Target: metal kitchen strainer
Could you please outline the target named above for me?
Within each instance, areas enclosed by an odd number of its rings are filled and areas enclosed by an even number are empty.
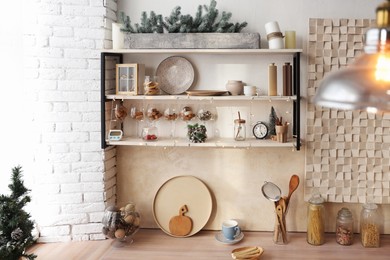
[[[262,192],[265,197],[270,200],[275,202],[280,200],[281,196],[281,189],[276,185],[274,183],[265,181],[264,185],[262,187]]]

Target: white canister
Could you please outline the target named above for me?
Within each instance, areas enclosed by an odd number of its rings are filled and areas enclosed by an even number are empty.
[[[273,22],[269,22],[265,24],[266,34],[267,32],[267,38],[269,45],[269,49],[283,49],[284,47],[283,35],[282,34],[279,27],[278,22],[274,21]]]
[[[274,21],[273,22],[269,22],[265,24],[266,33],[267,35],[275,32],[280,32],[280,30],[278,22]]]
[[[123,49],[124,45],[124,33],[120,30],[122,26],[122,24],[118,23],[112,23],[112,37],[113,49]]]
[[[284,48],[284,44],[283,39],[282,37],[274,37],[276,38],[272,38],[268,40],[269,45],[269,49],[282,49]]]

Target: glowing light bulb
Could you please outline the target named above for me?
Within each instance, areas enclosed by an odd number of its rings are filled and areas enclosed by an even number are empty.
[[[381,55],[378,58],[378,59],[375,70],[375,79],[379,81],[381,81],[390,82],[390,58],[389,56]]]

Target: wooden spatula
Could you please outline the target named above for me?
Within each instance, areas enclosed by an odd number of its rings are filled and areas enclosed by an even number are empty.
[[[179,210],[179,215],[171,218],[169,224],[169,228],[172,235],[179,236],[185,236],[189,234],[191,232],[192,228],[192,220],[190,217],[183,215],[188,212],[188,210],[187,205],[183,205]]]

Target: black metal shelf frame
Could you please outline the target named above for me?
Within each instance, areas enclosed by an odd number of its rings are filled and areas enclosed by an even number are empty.
[[[296,95],[296,99],[293,102],[293,136],[296,140],[295,148],[299,151],[301,146],[300,134],[300,104],[301,100],[300,93],[300,52],[296,52],[293,56],[293,94]],[[123,53],[116,53],[102,52],[101,55],[101,148],[104,149],[107,147],[106,138],[106,125],[105,106],[106,102],[111,101],[106,99],[105,88],[106,74],[106,57],[116,57],[119,59],[119,63],[123,63]]]
[[[104,149],[107,147],[106,138],[106,122],[105,105],[108,101],[106,98],[105,90],[106,72],[106,57],[117,57],[119,60],[119,64],[123,63],[123,54],[119,53],[110,53],[102,52],[101,55],[101,107],[101,148]]]

